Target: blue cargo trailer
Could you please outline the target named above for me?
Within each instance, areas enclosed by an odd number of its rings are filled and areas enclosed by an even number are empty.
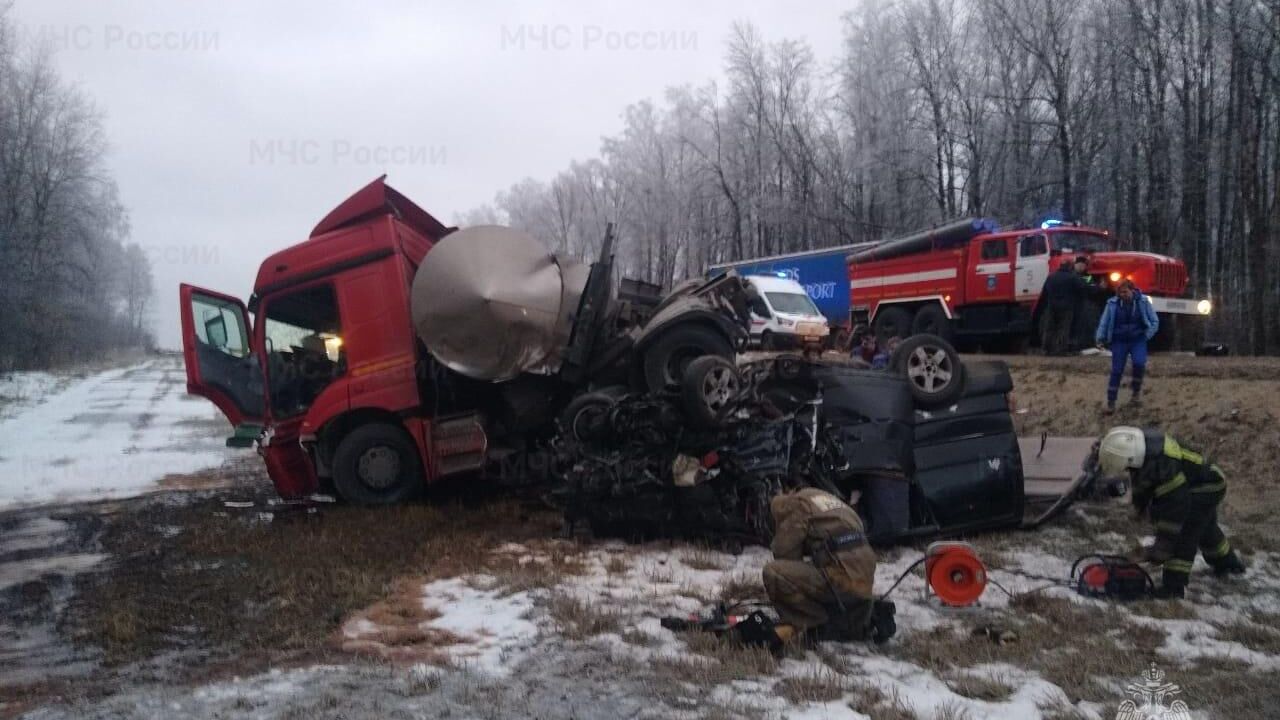
[[[850,253],[867,249],[879,243],[868,242],[710,265],[707,272],[710,278],[732,269],[742,275],[769,275],[792,279],[800,283],[831,326],[833,339],[839,334],[837,328],[848,330],[850,326],[850,288],[847,257]]]

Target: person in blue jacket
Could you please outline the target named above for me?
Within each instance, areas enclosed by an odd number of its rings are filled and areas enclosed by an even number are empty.
[[[1147,358],[1147,342],[1156,335],[1159,328],[1159,320],[1149,300],[1142,294],[1131,280],[1126,279],[1117,287],[1115,295],[1107,301],[1094,338],[1100,347],[1109,346],[1112,354],[1112,364],[1107,391],[1106,413],[1114,412],[1121,379],[1128,359],[1132,357],[1132,403],[1139,403]]]

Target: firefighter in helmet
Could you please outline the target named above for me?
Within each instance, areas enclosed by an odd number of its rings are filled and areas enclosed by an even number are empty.
[[[1149,512],[1155,526],[1156,542],[1145,553],[1145,560],[1163,564],[1162,582],[1156,593],[1161,597],[1183,598],[1195,556],[1199,551],[1218,576],[1244,573],[1246,568],[1217,523],[1218,508],[1225,495],[1225,477],[1221,469],[1200,453],[1182,445],[1172,436],[1153,429],[1120,426],[1110,429],[1098,446],[1098,461],[1103,476],[1116,477],[1128,470],[1131,477],[1133,503],[1139,515]]]
[[[775,559],[763,567],[763,585],[782,622],[774,628],[779,640],[785,641],[809,631],[819,639],[885,641],[894,634],[893,603],[875,601],[871,595],[877,558],[867,541],[861,520],[852,508],[833,495],[814,488],[776,496],[771,502],[771,513],[776,527],[771,547]]]

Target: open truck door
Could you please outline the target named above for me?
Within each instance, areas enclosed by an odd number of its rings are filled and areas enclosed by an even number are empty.
[[[251,347],[251,329],[245,304],[233,297],[182,283],[180,287],[180,300],[183,346],[188,392],[208,399],[222,411],[236,431],[227,441],[227,446],[249,448],[262,429],[264,421],[264,387],[261,366]]]

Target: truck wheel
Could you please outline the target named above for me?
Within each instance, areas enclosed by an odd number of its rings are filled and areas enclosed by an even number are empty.
[[[894,352],[890,359],[890,370],[902,374],[907,380],[916,404],[926,410],[953,404],[964,391],[964,368],[955,349],[945,339],[932,335],[915,335],[904,340]]]
[[[336,490],[348,502],[363,505],[388,505],[403,502],[418,495],[424,483],[416,445],[403,429],[388,424],[374,423],[356,428],[339,442],[333,457],[333,477]]]
[[[573,399],[566,407],[560,417],[561,432],[581,444],[590,444],[603,438],[607,430],[603,424],[604,417],[616,405],[618,397],[626,393],[617,393],[611,388],[584,394]]]
[[[683,404],[692,421],[699,426],[709,429],[718,426],[736,406],[742,387],[742,379],[736,366],[730,361],[718,356],[702,356],[690,362],[683,373],[681,387]]]
[[[952,323],[941,306],[937,304],[931,304],[923,307],[918,310],[912,323],[912,334],[928,334],[937,336],[949,342],[954,342],[954,329]]]
[[[874,331],[878,339],[883,342],[892,337],[905,338],[911,334],[912,314],[905,308],[894,306],[880,311],[877,315],[874,322]]]
[[[653,393],[679,389],[685,370],[692,361],[699,357],[710,355],[718,356],[731,361],[734,356],[734,350],[729,340],[720,332],[707,326],[690,324],[672,328],[661,335],[644,353],[643,371],[646,388]]]

